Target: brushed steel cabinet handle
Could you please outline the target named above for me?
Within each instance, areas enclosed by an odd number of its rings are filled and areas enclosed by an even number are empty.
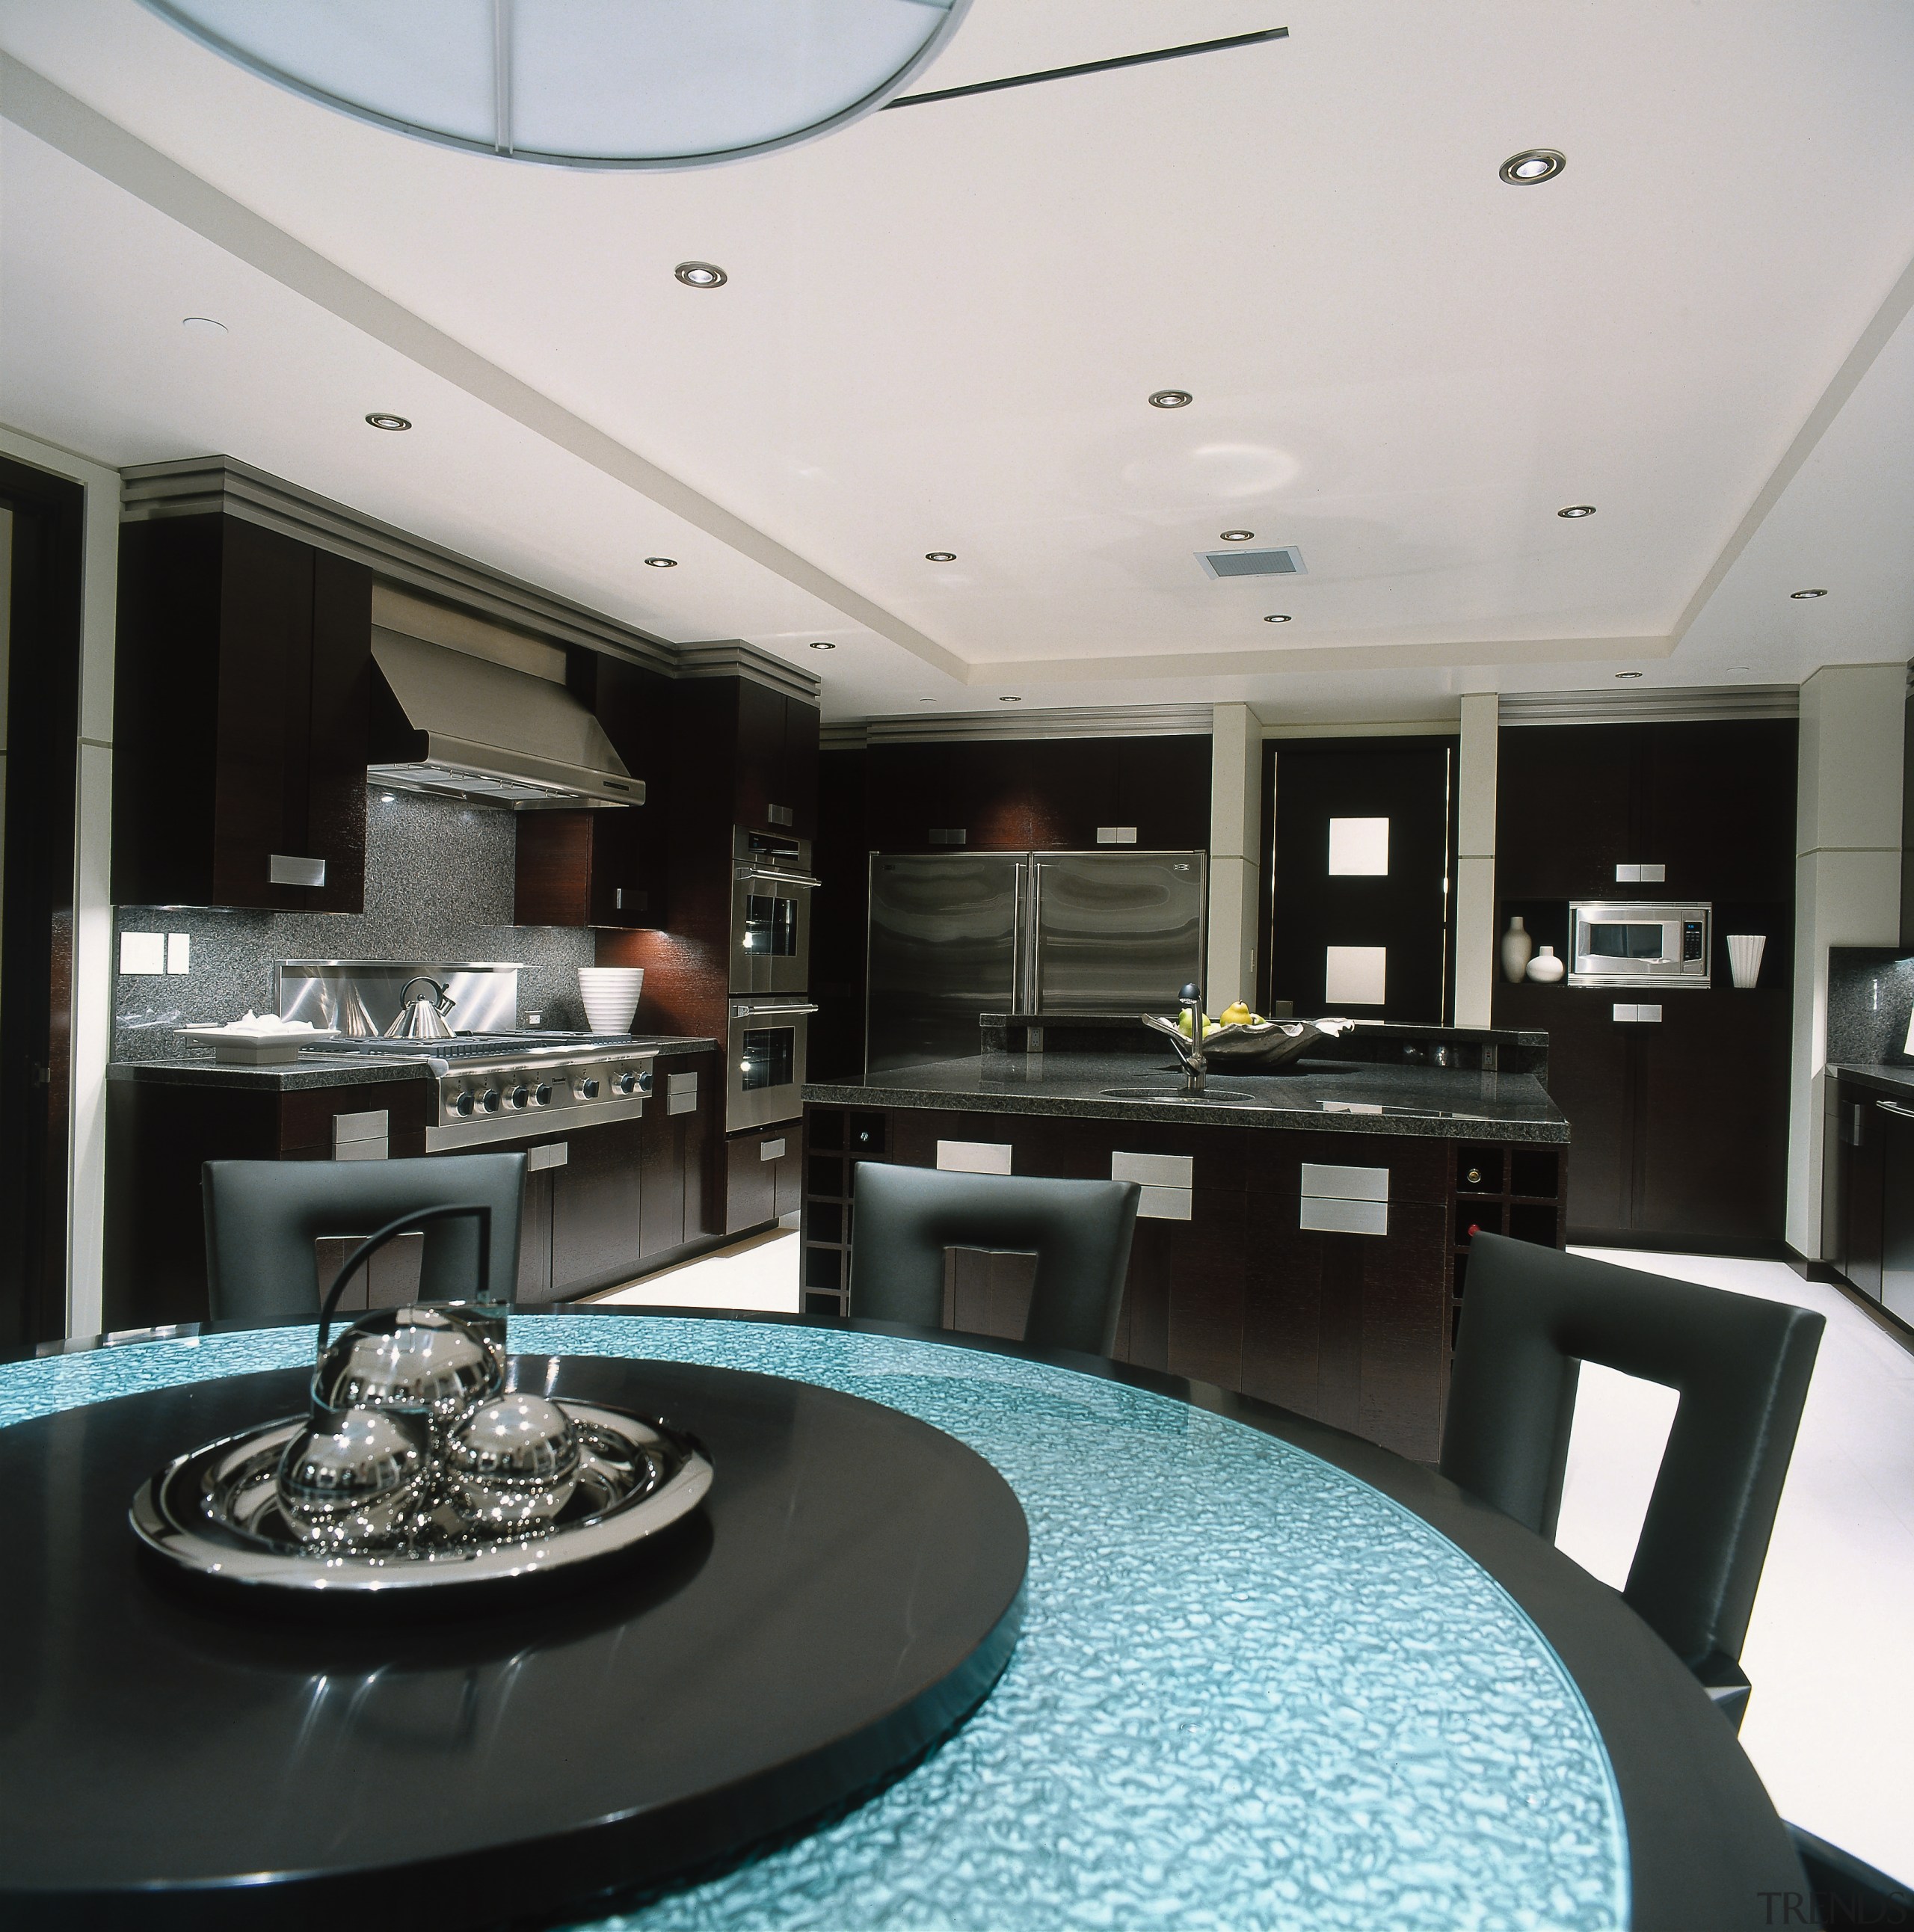
[[[273,854],[268,856],[268,883],[274,885],[308,887],[322,887],[326,883],[326,860],[293,855]]]
[[[1884,1099],[1876,1099],[1875,1106],[1881,1111],[1900,1118],[1914,1119],[1914,1108]]]

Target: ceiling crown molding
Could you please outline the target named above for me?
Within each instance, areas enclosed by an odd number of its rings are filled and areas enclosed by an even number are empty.
[[[1799,687],[1790,685],[1723,686],[1505,693],[1499,698],[1498,723],[1502,728],[1633,722],[1698,722],[1795,718],[1799,715]]]
[[[130,466],[121,472],[123,518],[130,521],[218,513],[233,516],[367,565],[381,579],[422,593],[439,603],[484,616],[549,640],[620,656],[673,677],[740,676],[810,702],[816,702],[819,678],[740,640],[680,646],[224,455]]]
[[[1202,704],[1089,707],[892,717],[830,722],[822,728],[824,749],[856,749],[872,744],[988,740],[1015,740],[1210,735],[1214,728],[1213,706]]]

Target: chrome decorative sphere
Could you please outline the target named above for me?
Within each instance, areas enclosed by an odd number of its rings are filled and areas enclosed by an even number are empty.
[[[376,1312],[354,1324],[326,1348],[314,1378],[314,1400],[330,1408],[365,1407],[418,1415],[428,1420],[437,1435],[450,1429],[472,1405],[490,1397],[501,1387],[504,1376],[503,1324],[498,1318],[457,1308],[413,1306]]]
[[[404,1538],[429,1487],[432,1466],[429,1428],[422,1417],[373,1408],[316,1408],[311,1424],[289,1441],[279,1460],[275,1485],[282,1516],[301,1543],[345,1551],[385,1546]]]
[[[494,1532],[548,1524],[562,1512],[575,1488],[581,1462],[580,1442],[569,1419],[556,1404],[532,1393],[511,1391],[480,1403],[454,1426],[444,1453],[445,1472],[453,1500],[461,1516],[479,1529]]]

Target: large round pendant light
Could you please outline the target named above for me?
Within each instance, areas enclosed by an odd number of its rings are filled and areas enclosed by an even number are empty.
[[[946,44],[970,0],[144,0],[152,10],[224,56],[311,100],[392,130],[452,147],[521,160],[599,170],[682,169],[758,154],[820,135],[879,108]]]

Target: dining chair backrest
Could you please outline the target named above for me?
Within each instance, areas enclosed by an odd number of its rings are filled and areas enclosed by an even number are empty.
[[[946,1250],[956,1247],[1035,1252],[1037,1266],[1023,1341],[1030,1346],[1108,1355],[1115,1336],[1141,1190],[1135,1183],[959,1173],[862,1162],[854,1173],[849,1312],[855,1318],[886,1320],[934,1329],[944,1324]]]
[[[1552,1538],[1558,1523],[1580,1362],[1586,1360],[1678,1390],[1680,1400],[1623,1593],[1630,1605],[1706,1682],[1715,1682],[1710,1660],[1739,1658],[1822,1330],[1822,1316],[1791,1304],[1692,1284],[1491,1234],[1472,1240],[1439,1466],[1444,1474],[1540,1534]]]
[[[210,1310],[213,1319],[263,1321],[318,1313],[321,1299],[315,1243],[325,1237],[365,1237],[404,1214],[430,1207],[481,1204],[490,1208],[489,1290],[494,1300],[512,1300],[515,1294],[526,1156],[523,1150],[375,1161],[210,1161],[203,1165],[202,1185]],[[478,1278],[478,1223],[470,1219],[436,1222],[424,1232],[418,1298],[427,1301],[468,1298]]]

